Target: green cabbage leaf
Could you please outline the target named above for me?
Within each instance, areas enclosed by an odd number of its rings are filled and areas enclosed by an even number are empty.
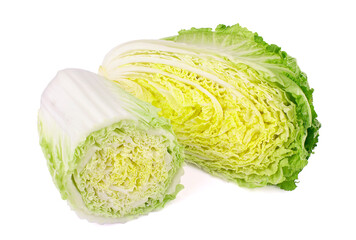
[[[116,84],[93,73],[77,69],[66,69],[59,72],[42,94],[41,105],[38,115],[38,127],[41,147],[47,160],[49,169],[55,184],[59,190],[63,199],[67,200],[72,209],[76,211],[79,216],[93,222],[103,223],[124,222],[138,216],[163,207],[168,201],[174,199],[176,195],[183,187],[179,183],[182,174],[183,148],[179,145],[168,121],[157,115],[158,109],[136,98],[123,90]]]
[[[301,71],[295,60],[274,44],[268,45],[259,35],[237,25],[229,27],[220,24],[214,31],[209,28],[182,30],[178,35],[160,40],[142,40],[129,42],[116,47],[107,54],[99,70],[100,74],[106,78],[112,80],[131,94],[161,109],[160,115],[170,120],[179,142],[185,147],[186,161],[195,165],[212,174],[250,188],[268,185],[276,185],[285,190],[295,190],[299,172],[307,165],[310,156],[318,140],[318,131],[320,127],[313,105],[312,90],[308,84],[306,74]]]

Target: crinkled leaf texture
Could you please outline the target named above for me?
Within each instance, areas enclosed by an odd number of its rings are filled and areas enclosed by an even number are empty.
[[[80,216],[93,222],[104,223],[123,222],[162,207],[170,200],[174,199],[176,195],[182,188],[179,182],[182,171],[183,154],[181,145],[179,145],[168,121],[157,115],[158,109],[136,98],[123,90],[116,84],[93,73],[77,69],[67,69],[59,72],[44,91],[38,116],[38,126],[41,146],[48,161],[48,166],[55,184],[58,188],[63,199],[67,199],[69,204]]]
[[[268,185],[276,185],[285,190],[294,190],[299,172],[307,165],[307,161],[318,140],[318,130],[321,124],[316,120],[317,115],[314,110],[312,96],[313,89],[309,87],[306,76],[299,68],[295,60],[275,45],[269,45],[257,34],[237,25],[231,26],[219,25],[214,32],[208,28],[181,30],[178,35],[160,40],[148,40],[134,41],[118,46],[107,54],[99,71],[101,75],[116,82],[122,87],[137,97],[161,109],[160,115],[171,120],[172,125],[180,143],[184,144],[187,161],[196,165],[208,172],[247,187],[258,187]]]

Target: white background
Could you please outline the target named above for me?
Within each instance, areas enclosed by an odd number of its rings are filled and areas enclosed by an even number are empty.
[[[0,1],[0,69],[1,73],[0,98],[1,110],[0,139],[1,152],[0,179],[0,239],[208,239],[355,239],[356,213],[356,140],[355,101],[356,73],[355,28],[356,18],[352,1],[222,1],[184,1],[61,1]],[[52,181],[38,142],[36,119],[41,93],[58,70],[70,67],[81,68],[96,72],[104,56],[111,48],[126,41],[140,39],[155,39],[173,35],[182,28],[199,27],[214,27],[220,23],[231,25],[237,23],[259,33],[267,42],[277,44],[290,55],[296,57],[302,70],[308,74],[310,85],[315,89],[314,100],[316,109],[323,126],[320,132],[320,141],[307,166],[300,175],[300,182],[296,191],[288,192],[271,187],[259,189],[246,189],[210,176],[187,165],[181,182],[186,186],[176,199],[162,210],[124,224],[98,225],[79,219],[61,198]]]

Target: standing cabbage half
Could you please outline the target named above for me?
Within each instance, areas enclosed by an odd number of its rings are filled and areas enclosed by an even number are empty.
[[[82,70],[68,69],[59,72],[43,93],[38,118],[38,126],[41,146],[48,161],[49,169],[55,184],[58,188],[63,199],[67,199],[70,206],[82,217],[94,222],[104,223],[117,222],[123,222],[153,210],[164,206],[167,201],[174,199],[178,191],[182,189],[179,180],[182,173],[181,165],[183,161],[182,148],[178,143],[168,121],[158,116],[158,109],[138,99],[124,91],[116,84],[93,73]]]
[[[295,59],[289,56],[276,45],[269,45],[257,34],[237,25],[231,26],[219,25],[214,32],[208,28],[185,30],[180,31],[179,35],[160,40],[150,40],[134,41],[118,46],[108,53],[103,62],[99,72],[108,79],[113,80],[120,86],[137,97],[161,109],[160,115],[170,120],[178,139],[185,147],[186,160],[213,174],[235,182],[245,187],[258,187],[268,185],[276,185],[285,190],[294,190],[299,172],[307,165],[307,161],[318,140],[318,131],[320,127],[312,102],[313,89],[309,87],[306,76],[298,67]]]

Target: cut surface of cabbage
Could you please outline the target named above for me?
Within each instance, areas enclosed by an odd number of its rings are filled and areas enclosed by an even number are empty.
[[[299,68],[295,60],[275,45],[266,44],[261,37],[238,25],[229,27],[220,24],[215,31],[207,28],[186,30],[179,31],[179,35],[160,40],[142,40],[129,42],[116,47],[107,54],[99,70],[100,75],[115,82],[121,87],[135,96],[161,109],[160,115],[170,120],[179,141],[185,148],[186,160],[214,175],[230,180],[247,187],[258,187],[268,185],[277,185],[286,191],[295,189],[299,172],[307,165],[308,159],[318,139],[318,131],[320,127],[312,102],[312,90],[308,84],[306,76]]]

